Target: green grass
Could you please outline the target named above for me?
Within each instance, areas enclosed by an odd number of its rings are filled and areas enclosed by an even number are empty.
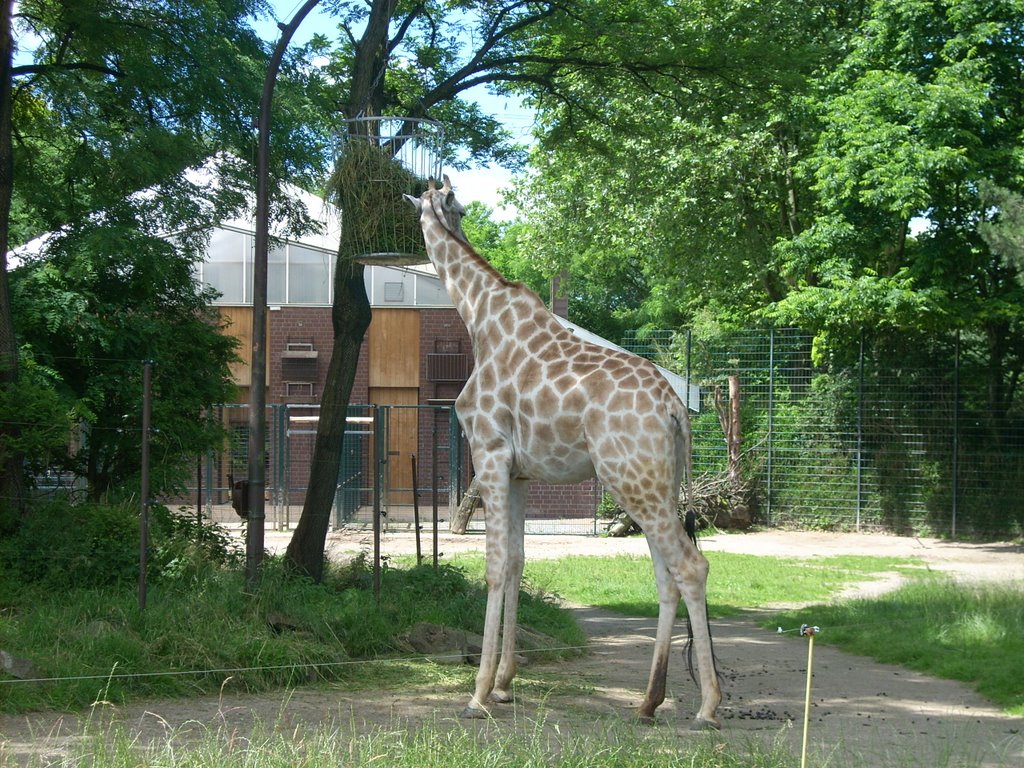
[[[873,580],[879,573],[914,567],[917,561],[895,558],[860,556],[796,559],[709,552],[707,556],[711,567],[708,584],[709,611],[713,617],[722,617],[765,606],[823,601],[855,582]],[[555,560],[527,560],[525,578],[532,589],[542,594],[550,593],[574,604],[595,606],[634,616],[656,616],[658,609],[657,593],[650,557],[625,555],[610,557],[571,556]],[[475,578],[483,578],[484,562],[482,556],[475,554],[460,554],[449,560]]]
[[[358,666],[351,662],[403,656],[402,633],[419,620],[481,632],[484,612],[483,559],[478,555],[458,557],[435,572],[431,567],[385,569],[381,605],[373,602],[368,562],[359,558],[348,567],[331,569],[322,585],[284,577],[278,562],[268,561],[258,595],[246,595],[239,569],[206,567],[187,569],[177,578],[164,577],[150,588],[147,611],[139,613],[133,584],[74,589],[12,585],[5,589],[0,614],[0,648],[33,661],[38,677],[64,679],[39,683],[1,682],[0,711],[85,707],[100,698],[116,703],[144,697],[184,696],[221,691],[261,691],[325,681],[359,687],[368,675],[374,685],[431,683],[438,667],[414,664]],[[586,558],[530,561],[520,622],[552,637],[565,648],[583,647],[587,641],[571,613],[559,608],[552,596],[635,615],[654,615],[658,606],[649,558],[638,557]],[[719,616],[765,604],[824,599],[849,581],[868,577],[872,570],[894,568],[899,562],[876,559],[783,560],[711,553],[712,575],[709,595],[713,615]]]
[[[170,732],[154,743],[146,744],[121,728],[91,731],[82,741],[73,764],[86,764],[101,768],[210,768],[292,768],[297,765],[306,768],[372,768],[379,765],[391,768],[494,768],[673,768],[684,765],[699,768],[791,768],[798,763],[776,739],[751,739],[728,745],[716,735],[703,735],[680,741],[674,733],[611,721],[582,730],[560,727],[542,712],[535,721],[520,717],[513,723],[491,723],[475,729],[440,720],[416,726],[398,720],[385,726],[361,730],[350,721],[314,727],[258,724],[251,733],[240,733],[236,726],[213,728],[189,739],[188,749],[182,749],[180,735]]]
[[[470,666],[446,667],[403,658],[400,634],[415,621],[425,620],[480,632],[483,619],[483,559],[478,554],[454,557],[441,568],[390,568],[385,571],[381,606],[374,604],[366,560],[330,572],[322,586],[284,577],[274,560],[268,564],[258,596],[245,596],[240,571],[206,568],[177,583],[172,579],[153,585],[146,613],[138,613],[134,585],[52,591],[6,581],[0,597],[0,648],[31,658],[42,675],[86,678],[55,683],[0,683],[0,709],[9,713],[42,708],[80,708],[98,700],[117,703],[141,698],[280,689],[326,681],[350,691],[423,688],[469,690],[475,670]],[[407,729],[404,725],[366,731],[347,723],[295,729],[272,724],[248,736],[209,728],[184,751],[172,738],[148,746],[126,733],[108,730],[83,740],[82,757],[99,768],[127,766],[294,766],[346,765],[433,766],[659,766],[691,765],[700,768],[779,767],[796,765],[790,754],[776,744],[724,742],[702,737],[680,742],[615,721],[584,732],[569,732],[545,720],[471,730],[446,720]],[[984,695],[1016,714],[1024,714],[1024,601],[1019,587],[968,587],[929,576],[881,599],[852,601],[775,615],[766,626],[794,625],[810,620],[822,627],[821,641],[927,673],[969,681]],[[824,603],[849,584],[895,570],[919,571],[915,561],[873,557],[769,558],[710,552],[709,600],[713,616],[721,616],[770,605]],[[649,558],[620,556],[528,561],[522,620],[570,647],[585,641],[570,612],[560,609],[553,597],[635,615],[655,615],[658,602]],[[585,691],[576,679],[526,667],[517,682],[532,700]]]
[[[375,674],[398,683],[428,682],[439,670],[434,664],[408,665],[401,673],[387,665],[354,665],[352,661],[409,655],[400,636],[419,620],[481,632],[486,598],[482,586],[450,566],[385,571],[380,605],[374,601],[369,570],[364,560],[330,572],[322,585],[284,576],[277,562],[266,565],[259,593],[246,596],[241,571],[209,570],[201,579],[153,584],[145,612],[139,613],[134,585],[52,591],[30,586],[5,591],[0,612],[0,649],[32,661],[42,682],[19,682],[0,676],[0,712],[18,712],[45,708],[70,709],[85,707],[100,698],[117,703],[144,697],[184,696],[217,692],[261,691],[325,681],[349,684]],[[525,595],[522,622],[568,648],[585,646],[585,637],[572,615],[542,596]]]
[[[765,626],[794,625],[811,620],[823,630],[817,640],[838,646],[844,650],[939,677],[970,683],[981,694],[1014,715],[1024,716],[1024,584],[964,584],[936,574],[917,579],[878,599],[845,601],[836,605],[818,606],[775,616]]]

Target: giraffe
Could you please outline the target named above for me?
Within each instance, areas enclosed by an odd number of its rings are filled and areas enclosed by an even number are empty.
[[[690,473],[690,430],[687,409],[652,363],[640,357],[584,342],[557,322],[537,295],[521,284],[508,281],[469,245],[459,224],[464,213],[445,175],[440,189],[432,179],[420,198],[405,195],[418,211],[427,252],[471,336],[475,367],[454,406],[467,437],[485,510],[487,599],[481,659],[472,697],[462,717],[488,717],[487,705],[512,701],[518,602],[524,563],[524,516],[529,480],[567,484],[595,476],[644,531],[652,557],[659,596],[659,614],[651,670],[639,717],[649,721],[665,698],[668,663],[678,603],[682,596],[688,610],[693,648],[697,652],[702,701],[691,727],[719,729],[716,711],[721,699],[706,608],[707,561],[677,515],[677,500],[681,479]]]

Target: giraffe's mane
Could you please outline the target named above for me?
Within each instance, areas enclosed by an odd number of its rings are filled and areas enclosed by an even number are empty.
[[[430,206],[431,211],[441,226],[472,261],[476,263],[485,271],[499,281],[504,287],[521,288],[525,287],[522,282],[509,280],[486,259],[466,240],[458,236],[448,225],[444,217],[440,215],[434,206],[432,198]]]

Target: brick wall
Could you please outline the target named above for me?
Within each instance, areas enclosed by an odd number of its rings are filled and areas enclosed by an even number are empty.
[[[268,345],[269,404],[320,404],[334,340],[329,307],[292,307],[286,306],[269,312]],[[437,349],[436,340],[443,340],[445,348],[451,349],[453,344],[463,353],[471,356],[472,348],[468,332],[454,308],[427,308],[420,310],[420,404],[425,406],[438,401],[452,401],[461,390],[462,382],[430,381],[427,373],[428,356]],[[532,484],[528,499],[528,516],[532,519],[585,518],[593,515],[600,497],[600,488],[595,480],[573,485]],[[440,446],[437,463],[439,502],[446,507],[449,482],[448,436],[449,424],[447,414],[425,410],[420,416],[417,461],[417,487],[426,493],[421,498],[428,504],[432,480],[434,443]],[[310,341],[318,352],[311,394],[289,393],[282,356],[289,339],[293,341]],[[295,489],[306,485],[313,444],[313,435],[294,435],[289,441],[290,485]],[[363,343],[350,401],[354,405],[368,403],[368,344]],[[466,448],[463,468],[464,486],[472,476],[471,459]],[[301,503],[302,493],[292,493],[293,502]],[[271,454],[270,462],[278,460]]]
[[[267,399],[267,403],[319,403],[321,399],[333,342],[333,333],[329,308],[285,306],[269,312],[268,345],[269,354],[268,367],[270,386]],[[318,355],[314,368],[312,394],[308,396],[288,391],[288,382],[284,379],[285,364],[282,356],[289,341],[312,342]]]
[[[564,485],[551,485],[540,483],[531,483],[527,503],[527,519],[589,518],[593,516],[600,500],[601,492],[600,486],[595,478],[575,484]]]

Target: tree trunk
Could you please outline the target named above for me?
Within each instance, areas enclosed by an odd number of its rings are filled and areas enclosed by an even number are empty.
[[[476,479],[475,477],[467,489],[463,498],[450,523],[450,532],[456,534],[465,534],[470,520],[474,512],[478,509],[483,507],[483,504]]]
[[[7,254],[9,247],[10,210],[13,193],[12,106],[12,66],[13,44],[11,24],[13,0],[0,0],[0,389],[16,384],[18,380],[18,350],[14,329],[7,271]],[[24,505],[23,455],[18,454],[8,455],[0,468],[0,532],[17,521]],[[0,437],[15,427],[7,425],[0,425]]]
[[[728,379],[729,393],[729,402],[728,411],[722,400],[721,387],[715,386],[715,407],[724,436],[727,447],[728,465],[728,476],[730,483],[737,488],[742,484],[741,469],[741,450],[742,446],[741,427],[741,406],[740,381],[738,375],[730,375]]]
[[[301,515],[285,555],[286,563],[291,570],[310,577],[318,582],[322,579],[326,539],[339,474],[347,412],[363,339],[371,321],[371,312],[363,280],[364,266],[340,255],[335,280],[335,296],[332,314],[334,341],[323,394],[307,492]]]
[[[608,537],[624,537],[640,530],[629,514],[623,511],[612,522],[607,531]]]
[[[345,224],[344,217],[358,211],[358,195],[345,199],[354,191],[343,188],[335,190],[336,202],[342,211],[343,223],[336,273],[332,317],[334,341],[325,384],[306,497],[300,518],[286,552],[286,563],[290,569],[320,581],[323,574],[326,538],[340,467],[347,412],[363,339],[371,321],[371,311],[363,279],[364,266],[352,260],[357,251],[351,226]],[[384,73],[387,63],[389,23],[396,10],[396,0],[373,0],[363,35],[356,45],[346,115],[351,118],[361,115],[379,115],[384,92]]]

